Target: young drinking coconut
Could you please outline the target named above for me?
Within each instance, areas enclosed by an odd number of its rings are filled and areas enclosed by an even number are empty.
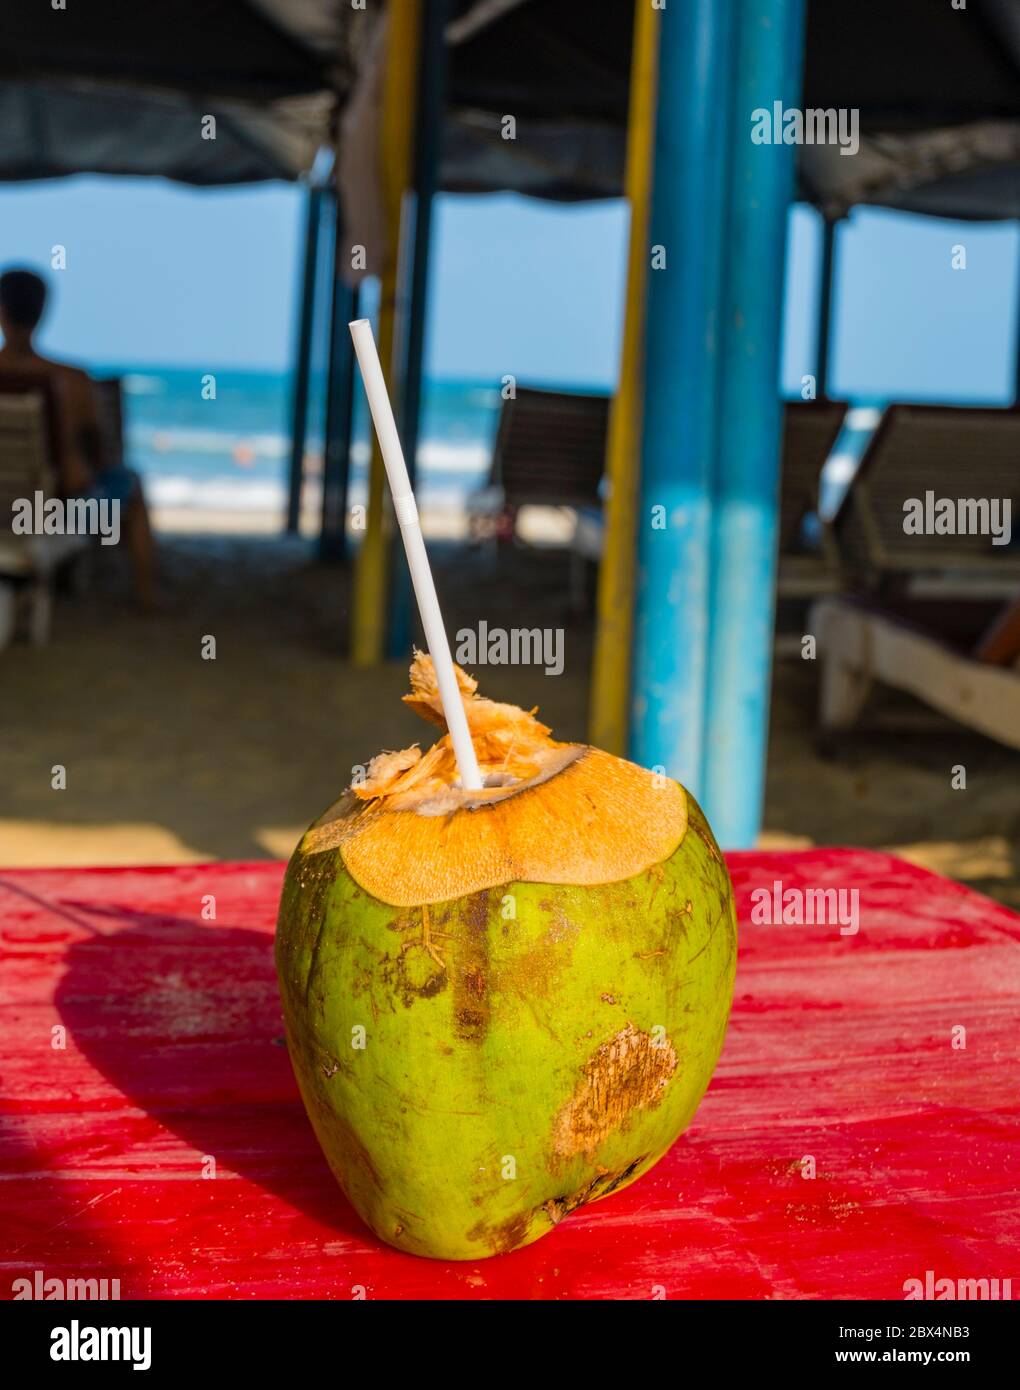
[[[424,755],[417,747],[376,756],[366,773],[303,837],[287,870],[277,930],[276,956],[292,1060],[306,1107],[327,1159],[354,1206],[379,1237],[407,1251],[437,1258],[470,1259],[511,1250],[537,1239],[573,1209],[624,1187],[661,1158],[690,1121],[712,1075],[724,1038],[735,972],[736,926],[731,886],[723,860],[700,809],[678,784],[592,747],[556,742],[534,714],[480,697],[475,682],[452,664],[424,555],[407,532],[418,525],[409,505],[397,505],[432,656],[415,655],[408,706],[448,732]],[[394,495],[410,496],[405,469],[392,467],[378,413],[386,410],[364,364],[365,342],[357,345]]]

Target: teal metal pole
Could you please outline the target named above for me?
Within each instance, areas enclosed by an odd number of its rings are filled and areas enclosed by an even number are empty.
[[[645,390],[632,678],[631,758],[644,766],[663,769],[699,795],[708,634],[710,505],[717,413],[719,341],[718,320],[726,178],[725,170],[734,13],[734,0],[683,0],[661,11],[659,101],[657,114],[645,344]]]
[[[339,198],[334,196],[332,283],[331,287],[329,353],[324,438],[319,559],[326,563],[344,563],[347,558],[346,522],[347,518],[351,435],[353,417],[354,359],[353,347],[347,325],[356,313],[358,290],[347,285],[341,274],[343,216]]]
[[[788,209],[793,195],[794,146],[751,142],[753,111],[798,106],[803,49],[804,0],[738,0],[736,68],[730,129],[731,153],[723,292],[722,359],[719,446],[712,529],[711,613],[703,774],[704,808],[717,837],[725,847],[750,847],[760,831],[764,794],[773,636],[782,409],[779,388],[782,299]]]
[[[302,288],[293,383],[291,450],[286,528],[288,532],[295,533],[299,530],[307,423],[313,324],[316,289],[316,276],[323,190],[312,186],[307,192],[305,240],[302,267]]]
[[[822,226],[821,263],[819,271],[819,307],[817,319],[818,340],[816,350],[816,398],[823,401],[830,393],[830,366],[832,342],[832,314],[835,273],[835,258],[837,227],[835,222],[824,216]]]

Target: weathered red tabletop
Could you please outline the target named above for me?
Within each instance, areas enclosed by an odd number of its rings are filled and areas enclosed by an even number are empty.
[[[366,1297],[681,1298],[904,1297],[909,1280],[1020,1278],[1020,1144],[1018,1140],[1020,918],[970,891],[881,854],[845,851],[730,855],[741,915],[740,961],[729,1037],[714,1080],[690,1130],[652,1172],[627,1189],[576,1213],[533,1247],[475,1264],[444,1264],[407,1256],[382,1245],[364,1228],[336,1187],[306,1121],[286,1052],[272,960],[272,933],[283,867],[273,863],[150,869],[14,871],[0,875],[0,1231],[0,1293],[9,1298],[18,1279],[117,1278],[121,1297]],[[782,888],[842,888],[859,892],[859,932],[841,934],[839,927],[753,924],[751,893]],[[209,894],[215,898],[216,920],[202,920]]]

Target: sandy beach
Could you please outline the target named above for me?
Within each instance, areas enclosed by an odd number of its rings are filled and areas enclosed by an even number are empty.
[[[1,654],[0,715],[6,735],[0,806],[0,863],[6,866],[159,863],[286,856],[307,824],[344,789],[355,767],[380,750],[431,741],[431,732],[403,707],[407,663],[391,661],[376,671],[354,670],[345,659],[349,583],[345,571],[318,565],[308,540],[253,533],[252,518],[205,518],[212,531],[172,532],[162,516],[162,549],[170,611],[153,620],[133,613],[121,557],[103,555],[88,593],[59,595],[51,645],[37,650],[19,642]],[[823,758],[813,735],[816,667],[796,658],[779,662],[775,671],[764,845],[858,845],[890,849],[1020,908],[1020,756],[942,718],[907,697],[880,690],[872,699],[863,728]],[[559,739],[585,739],[593,615],[569,608],[569,559],[563,551],[521,548],[503,557],[437,544],[431,548],[450,632],[475,624],[564,628],[564,673],[552,677],[534,666],[475,668],[483,693],[539,709]],[[953,790],[950,769],[961,762],[967,768],[967,789]],[[51,788],[51,769],[66,767],[66,790]],[[202,659],[203,642],[216,638],[215,660]]]

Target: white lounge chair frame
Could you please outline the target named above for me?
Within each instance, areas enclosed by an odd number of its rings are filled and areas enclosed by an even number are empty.
[[[838,598],[823,598],[812,606],[809,622],[821,657],[820,722],[824,733],[847,729],[856,723],[874,680],[911,693],[939,711],[1009,747],[1020,749],[1020,669],[983,664],[893,618]]]

